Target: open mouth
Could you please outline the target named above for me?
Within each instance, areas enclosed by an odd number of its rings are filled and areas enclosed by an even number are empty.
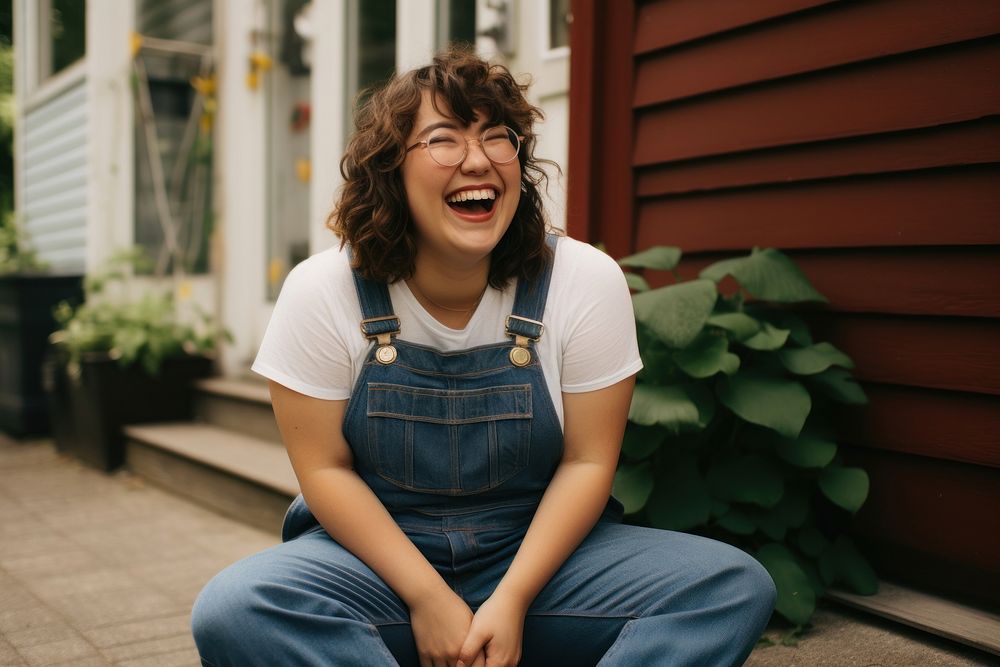
[[[445,198],[448,206],[458,213],[468,215],[480,215],[492,213],[498,193],[490,188],[475,190],[466,190],[455,193]]]

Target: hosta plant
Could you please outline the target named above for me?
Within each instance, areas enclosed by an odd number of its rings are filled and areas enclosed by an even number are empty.
[[[871,594],[878,590],[875,574],[841,527],[863,505],[868,492],[868,476],[863,470],[843,465],[835,439],[836,404],[865,404],[866,397],[849,372],[853,362],[832,344],[814,341],[806,323],[789,309],[787,304],[825,301],[790,259],[775,249],[755,250],[749,256],[717,262],[702,271],[697,279],[682,281],[675,270],[682,254],[677,248],[657,247],[620,260],[623,268],[673,271],[677,282],[653,290],[639,273],[626,273],[633,296],[643,368],[637,379],[614,490],[632,521],[661,528],[695,532],[734,544],[754,555],[768,570],[778,587],[777,612],[798,627],[806,623],[829,586],[842,585],[858,593]],[[740,289],[725,295],[718,285],[730,275]]]

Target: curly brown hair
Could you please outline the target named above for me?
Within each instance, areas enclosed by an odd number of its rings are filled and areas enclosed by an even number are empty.
[[[507,124],[523,137],[518,158],[521,167],[520,200],[509,228],[492,252],[488,282],[493,288],[502,289],[511,278],[534,279],[552,254],[545,242],[546,226],[540,187],[547,179],[540,163],[556,164],[533,156],[536,140],[532,124],[543,117],[542,111],[528,102],[524,95],[528,85],[520,85],[505,66],[486,62],[468,49],[454,48],[435,57],[431,64],[391,78],[386,85],[372,94],[356,113],[355,130],[340,165],[344,181],[338,200],[325,224],[341,237],[341,247],[349,242],[353,253],[353,265],[367,279],[388,283],[412,277],[415,269],[416,240],[400,168],[406,157],[405,141],[412,130],[424,91],[432,92],[435,109],[442,100],[449,112],[468,125],[478,121],[478,112],[486,114],[488,124]]]

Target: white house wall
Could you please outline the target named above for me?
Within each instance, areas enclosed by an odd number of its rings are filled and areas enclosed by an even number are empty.
[[[85,246],[87,231],[87,175],[88,113],[86,79],[80,79],[77,83],[25,113],[21,130],[19,170],[19,206],[25,231],[42,259],[57,271],[74,272],[83,271],[86,257]]]

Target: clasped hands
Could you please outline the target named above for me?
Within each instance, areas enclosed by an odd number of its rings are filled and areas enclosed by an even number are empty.
[[[494,594],[474,614],[465,602],[449,589],[442,593],[426,597],[410,607],[411,626],[420,659],[421,667],[516,667],[520,659],[523,630],[526,608],[515,600]]]

